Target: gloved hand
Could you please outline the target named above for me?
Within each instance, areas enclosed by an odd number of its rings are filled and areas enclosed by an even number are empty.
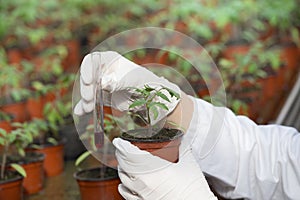
[[[127,141],[117,138],[112,141],[116,149],[116,155],[119,165],[119,174],[122,184],[119,185],[119,192],[126,200],[135,200],[139,199],[148,200],[172,200],[176,199],[193,200],[197,199],[210,200],[217,200],[217,199],[210,190],[205,178],[199,166],[196,162],[192,154],[190,149],[185,151],[180,157],[178,163],[171,163],[158,157],[153,155],[146,151],[141,150]]]
[[[94,107],[94,85],[100,77],[94,75],[97,70],[101,70],[102,78],[101,82],[103,90],[111,94],[111,102],[107,102],[109,99],[105,99],[106,103],[111,105],[114,108],[121,111],[127,110],[129,106],[132,102],[129,101],[130,94],[127,88],[134,87],[142,88],[145,85],[156,87],[164,86],[176,92],[180,95],[181,93],[179,87],[162,77],[157,76],[149,70],[134,63],[125,58],[116,52],[110,51],[105,52],[94,52],[85,56],[82,62],[80,72],[80,86],[81,100],[76,105],[73,112],[77,115],[82,115],[93,111]],[[180,100],[167,95],[171,101],[169,102],[165,101],[163,102],[169,109],[168,111],[161,109],[159,110],[159,114],[157,121],[172,112]],[[97,69],[95,69],[93,63],[97,63]]]

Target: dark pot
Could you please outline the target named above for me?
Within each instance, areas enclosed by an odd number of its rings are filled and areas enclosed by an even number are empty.
[[[118,190],[118,186],[120,183],[120,179],[118,178],[118,174],[117,170],[114,169],[109,167],[100,167],[98,168],[88,169],[77,172],[74,174],[74,178],[76,179],[80,189],[81,199],[84,200],[121,200],[123,199],[121,195],[119,194]]]
[[[142,150],[145,150],[149,152],[154,155],[169,161],[175,163],[178,161],[179,155],[179,147],[183,133],[182,131],[175,129],[163,129],[157,134],[149,138],[144,138],[132,137],[132,135],[136,135],[141,134],[148,130],[142,129],[138,130],[134,130],[127,132],[130,134],[124,133],[122,134],[121,138],[122,138],[130,142],[138,147]]]
[[[85,151],[87,151],[86,150],[83,144],[80,139],[73,121],[71,121],[71,122],[60,127],[59,132],[60,136],[65,139],[64,152],[64,158],[67,160],[71,160],[75,159]]]
[[[11,175],[9,179],[5,180],[0,180],[0,199],[3,200],[7,199],[8,200],[22,200],[23,198],[23,188],[22,186],[23,178],[21,175],[14,171],[9,171],[8,173],[12,174]]]

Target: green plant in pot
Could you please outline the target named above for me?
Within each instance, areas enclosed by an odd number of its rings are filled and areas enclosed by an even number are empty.
[[[32,150],[41,152],[47,155],[46,156],[44,164],[44,168],[47,176],[54,176],[58,175],[62,173],[64,168],[64,150],[66,143],[65,136],[63,131],[67,131],[69,125],[69,128],[73,123],[71,116],[71,102],[68,98],[70,97],[66,95],[65,96],[65,92],[70,86],[73,81],[73,74],[61,74],[57,78],[55,83],[50,83],[44,84],[41,82],[36,82],[36,90],[40,89],[42,93],[44,90],[53,92],[54,96],[55,96],[53,100],[49,101],[45,104],[43,112],[44,118],[43,120],[35,120],[40,133],[34,139],[34,145]],[[71,131],[75,132],[73,126]]]
[[[15,131],[11,132],[7,132],[7,131],[1,128],[0,129],[0,140],[1,162],[0,183],[0,199],[12,199],[21,200],[23,196],[23,191],[22,187],[23,177],[26,177],[26,173],[23,167],[20,165],[16,163],[8,163],[7,159],[10,153],[10,146],[15,143],[18,138],[19,133]],[[16,170],[18,172],[17,173],[8,168],[10,167]]]
[[[99,149],[95,148],[85,152],[80,155],[76,160],[75,165],[77,169],[77,173],[74,173],[74,177],[77,181],[79,187],[82,200],[94,200],[119,199],[123,199],[118,192],[118,186],[120,183],[117,170],[113,168],[114,163],[109,163],[110,161],[108,159],[113,157],[114,162],[114,153],[113,149],[106,149],[102,146],[104,148]],[[113,137],[120,135],[120,131],[112,116],[107,114],[107,119],[104,119],[104,130],[105,134],[111,141]],[[80,138],[84,141],[85,139],[90,142],[90,146],[94,147],[94,126],[95,125],[91,124],[86,127],[86,132],[83,133]],[[104,157],[100,160],[105,159],[106,160],[102,163],[92,156],[92,152],[99,153]]]
[[[61,112],[67,108],[57,100],[53,101],[55,102],[51,102],[45,105],[44,110],[45,115],[46,119],[37,119],[33,120],[39,133],[34,136],[34,141],[29,150],[39,152],[45,154],[44,169],[47,176],[49,177],[58,175],[62,173],[64,168],[64,142],[60,135],[58,131],[60,124],[64,123],[64,119]]]
[[[80,169],[80,165],[84,165],[84,160],[91,157],[91,152],[87,151],[77,158],[75,164],[78,170],[74,175],[74,177],[77,181],[78,185],[80,189],[81,199],[84,200],[99,200],[114,199],[119,200],[123,199],[118,192],[118,186],[120,183],[120,179],[119,179],[117,170],[113,168],[107,166],[98,161],[98,162],[94,160],[93,164],[98,166],[90,167],[91,164],[87,164],[88,167],[84,169]]]
[[[27,119],[27,114],[25,111],[25,103],[30,94],[29,90],[25,87],[26,83],[24,78],[26,75],[26,69],[20,70],[15,66],[8,64],[4,51],[0,51],[1,64],[0,81],[0,86],[1,96],[0,98],[1,110],[14,116],[14,121],[18,121],[22,122]]]
[[[44,112],[45,114],[47,113],[46,119],[47,119],[50,130],[48,132],[45,139],[49,141],[50,137],[52,141],[56,141],[57,144],[63,142],[64,146],[64,159],[74,159],[80,155],[84,151],[84,147],[82,143],[79,139],[77,133],[71,114],[71,110],[72,105],[71,101],[67,98],[60,98],[60,97],[55,100],[46,104]]]
[[[5,130],[9,132],[9,130],[10,132],[12,128],[11,126],[11,122],[13,119],[12,115],[9,114],[0,110],[0,127]]]
[[[3,154],[3,159],[7,164],[5,165],[9,165],[12,163],[16,163],[22,166],[26,172],[27,175],[22,184],[24,188],[24,194],[34,194],[40,191],[43,187],[44,178],[43,163],[44,159],[44,155],[40,153],[30,152],[26,152],[27,148],[33,141],[33,135],[38,134],[35,123],[30,122],[26,122],[22,123],[16,122],[12,124],[14,128],[11,132],[2,133],[2,141],[4,145]],[[4,165],[1,166],[4,167]]]
[[[238,114],[246,114],[254,120],[258,120],[258,117],[260,110],[257,109],[270,103],[270,101],[280,90],[281,84],[278,85],[276,76],[280,67],[280,60],[277,51],[270,49],[260,42],[256,42],[251,45],[247,51],[238,53],[239,52],[232,52],[231,55],[224,55],[219,61],[219,67],[223,77],[224,83],[227,93],[227,101],[230,108]],[[269,84],[273,87],[266,88]]]
[[[28,148],[32,143],[35,136],[39,134],[39,130],[36,123],[36,122],[31,121],[21,123],[17,122],[12,124],[14,128],[14,130],[10,132],[16,136],[16,138],[12,144],[11,142],[11,147],[9,151],[8,163],[17,163],[21,165],[25,170],[28,176],[24,180],[23,185],[25,194],[33,194],[37,193],[43,189],[44,177],[43,163],[45,158],[44,154],[37,152],[28,152]]]
[[[169,96],[179,99],[179,94],[170,89],[166,87],[152,87],[145,84],[143,88],[130,88],[128,89],[133,90],[134,94],[133,101],[129,108],[131,116],[135,123],[139,124],[143,128],[138,128],[122,133],[121,138],[129,141],[143,150],[147,150],[153,154],[158,156],[171,162],[177,162],[178,160],[180,140],[183,133],[181,130],[173,128],[171,129],[164,127],[163,128],[160,126],[165,126],[164,120],[154,123],[153,120],[157,120],[159,113],[159,109],[166,110],[170,109],[161,100],[165,101],[170,102]]]

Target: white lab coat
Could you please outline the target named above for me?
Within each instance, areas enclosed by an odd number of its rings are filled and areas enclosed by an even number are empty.
[[[202,100],[191,97],[194,101],[195,111],[189,128],[182,142],[182,147],[192,143],[192,150],[195,157],[201,168],[206,176],[208,181],[218,193],[226,198],[240,198],[258,200],[273,200],[300,199],[300,135],[296,129],[277,125],[258,125],[248,118],[244,116],[235,116],[232,111],[226,108],[216,107]]]

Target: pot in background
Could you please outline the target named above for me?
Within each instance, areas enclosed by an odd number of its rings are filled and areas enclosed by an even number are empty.
[[[77,181],[78,185],[80,189],[81,199],[84,200],[121,200],[123,199],[121,195],[119,194],[118,189],[118,185],[120,184],[120,180],[118,177],[118,171],[112,168],[103,166],[103,167],[94,168],[90,169],[86,169],[75,173],[74,177]]]
[[[64,169],[64,145],[62,141],[61,143],[60,143],[56,145],[49,144],[45,145],[40,145],[41,148],[37,149],[31,149],[28,151],[33,151],[37,152],[42,153],[45,155],[45,159],[43,165],[44,170],[47,177],[51,177],[56,176],[62,173]]]
[[[21,175],[14,171],[12,171],[8,172],[12,174],[12,176],[10,179],[6,180],[0,180],[0,199],[6,200],[22,200],[23,198],[23,189],[22,185],[23,181],[23,177]]]

